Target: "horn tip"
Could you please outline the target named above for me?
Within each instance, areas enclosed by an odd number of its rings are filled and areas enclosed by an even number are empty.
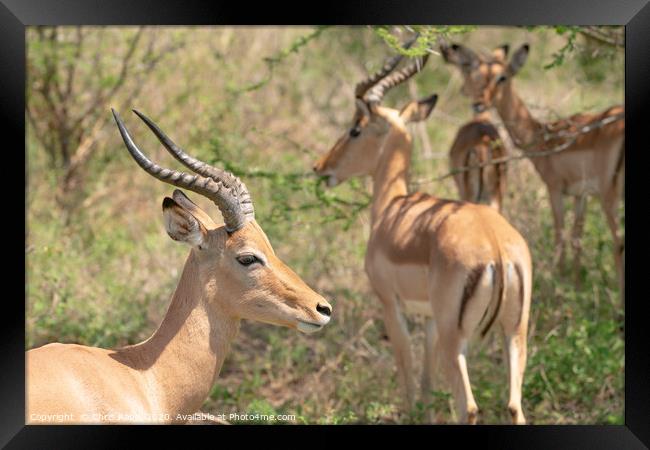
[[[135,114],[157,135],[160,131],[154,122],[148,117],[143,113],[134,108],[133,107],[132,112]]]
[[[124,127],[123,123],[119,114],[114,108],[111,108],[111,111],[115,121],[117,125],[120,130]]]

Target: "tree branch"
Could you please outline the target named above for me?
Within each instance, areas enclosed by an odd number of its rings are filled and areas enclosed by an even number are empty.
[[[624,38],[620,39],[614,34],[609,35],[605,33],[597,27],[589,26],[587,27],[583,27],[580,29],[580,33],[587,37],[612,47],[624,48]]]
[[[126,79],[129,68],[129,64],[144,30],[144,26],[141,26],[129,45],[126,53],[123,59],[117,80],[108,92],[103,92],[101,88],[98,88],[94,99],[89,106],[74,122],[71,127],[72,130],[77,130],[88,117],[96,117],[99,113],[97,110],[100,105],[113,96],[122,85]]]
[[[437,182],[457,174],[485,167],[491,165],[499,164],[514,160],[518,160],[528,158],[536,158],[550,155],[564,151],[574,143],[580,135],[587,133],[619,120],[623,120],[625,116],[623,112],[581,127],[576,132],[570,133],[564,131],[560,131],[556,133],[548,133],[544,135],[544,140],[547,141],[559,138],[570,138],[566,141],[548,150],[536,152],[527,152],[517,155],[507,156],[491,160],[487,162],[454,169],[442,176],[432,179],[426,179],[416,180],[415,183],[422,184]]]
[[[76,72],[76,68],[80,57],[84,41],[84,34],[80,25],[76,30],[76,44],[74,53],[72,58],[68,59],[67,70],[66,86],[62,100],[62,101],[66,102],[70,99],[73,92],[73,84]]]

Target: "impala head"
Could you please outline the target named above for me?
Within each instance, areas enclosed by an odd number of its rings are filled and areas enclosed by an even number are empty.
[[[470,49],[458,44],[441,45],[440,50],[445,61],[458,67],[464,78],[462,92],[472,100],[472,108],[475,113],[480,113],[492,107],[494,103],[499,101],[505,88],[519,71],[526,61],[529,51],[529,44],[524,44],[515,51],[511,58],[507,61],[509,46],[505,45],[497,48],[488,56],[477,54]]]
[[[209,306],[234,317],[248,319],[297,329],[303,332],[317,331],[329,322],[332,309],[328,302],[316,293],[276,256],[267,237],[255,220],[252,200],[245,185],[234,175],[193,158],[171,141],[156,124],[139,112],[134,111],[148,126],[171,154],[196,174],[190,174],[164,168],[151,161],[139,150],[118,114],[112,111],[121,135],[131,156],[147,173],[164,182],[193,191],[212,200],[222,212],[224,226],[218,226],[209,216],[178,189],[174,191],[172,198],[166,197],[162,203],[164,221],[167,232],[172,239],[191,245],[191,256],[197,268],[190,279],[203,287]]]
[[[409,102],[400,110],[381,106],[381,101],[388,90],[404,82],[422,69],[428,60],[428,54],[422,58],[419,58],[408,66],[398,71],[394,71],[402,58],[401,54],[389,59],[380,71],[357,84],[355,91],[355,109],[351,123],[331,149],[317,161],[313,168],[316,174],[327,177],[327,186],[332,187],[354,176],[372,175],[377,167],[383,146],[391,131],[395,131],[408,134],[406,125],[411,122],[425,120],[433,109],[437,100],[436,94],[422,100]],[[407,49],[415,40],[411,40],[403,46]]]

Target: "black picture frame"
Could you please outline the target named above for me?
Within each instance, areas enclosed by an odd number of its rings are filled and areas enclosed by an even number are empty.
[[[498,448],[590,448],[648,448],[650,444],[650,352],[646,346],[650,342],[642,292],[643,255],[647,248],[643,232],[648,229],[644,206],[642,151],[647,151],[643,141],[644,122],[650,117],[650,7],[647,0],[501,0],[495,3],[476,0],[450,0],[398,2],[387,0],[369,2],[349,1],[279,5],[275,2],[262,3],[154,0],[0,0],[0,117],[3,129],[4,158],[16,158],[15,165],[5,159],[4,180],[19,173],[16,169],[21,159],[18,150],[25,142],[25,27],[32,25],[141,25],[352,24],[466,24],[489,25],[626,25],[625,71],[626,141],[632,150],[626,170],[626,236],[632,243],[627,250],[626,298],[625,331],[625,426],[478,426],[398,426],[382,427],[360,426],[324,427],[255,427],[253,435],[298,443],[317,441],[338,445],[342,433],[361,432],[381,439],[388,434],[402,433],[415,443],[417,438],[424,445],[440,445],[440,438],[455,445],[467,443]],[[233,433],[241,434],[242,427],[178,427],[24,426],[24,402],[25,308],[13,295],[4,297],[0,343],[3,365],[0,371],[0,445],[16,448],[114,447],[133,438],[134,434],[146,433],[148,443],[157,438],[167,443],[172,436],[182,436],[183,442],[207,433],[221,441]],[[6,204],[20,197],[6,188],[5,211],[14,211]],[[16,251],[25,254],[17,239],[9,238],[4,243],[16,245]],[[12,255],[5,255],[8,266],[19,268]],[[14,219],[2,221],[19,229],[21,224]],[[22,232],[13,229],[2,234],[5,238]],[[19,277],[7,275],[6,281],[18,283]],[[15,145],[10,147],[8,137],[15,137]],[[321,432],[327,441],[317,438]]]

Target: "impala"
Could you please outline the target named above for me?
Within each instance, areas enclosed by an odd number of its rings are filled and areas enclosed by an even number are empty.
[[[449,153],[451,170],[456,172],[453,177],[458,189],[461,200],[487,204],[500,212],[506,187],[506,163],[488,164],[491,160],[506,157],[506,151],[500,139],[497,129],[490,121],[488,113],[482,112],[475,115],[473,120],[463,125],[458,131]],[[483,167],[468,170],[464,168],[478,165]]]
[[[276,256],[267,237],[255,220],[253,203],[245,185],[232,174],[206,164],[188,155],[165,135],[150,119],[134,110],[172,155],[197,174],[190,174],[161,167],[139,150],[117,113],[113,111],[118,128],[130,154],[146,172],[161,181],[193,191],[212,200],[222,212],[224,226],[218,226],[210,217],[179,190],[163,200],[162,207],[166,231],[172,239],[190,244],[191,249],[170,305],[160,326],[150,338],[141,343],[113,350],[70,344],[53,343],[27,351],[27,423],[43,423],[44,418],[60,418],[69,423],[107,423],[182,422],[198,410],[216,380],[231,343],[238,331],[241,318],[297,329],[306,333],[317,331],[329,322],[332,309],[328,302],[310,288]]]
[[[476,423],[478,410],[469,381],[466,358],[468,341],[477,329],[484,337],[495,321],[499,323],[505,334],[510,387],[508,407],[514,423],[526,423],[521,406],[521,390],[526,360],[528,316],[531,296],[532,264],[527,244],[518,232],[497,212],[488,206],[438,198],[421,192],[409,193],[407,181],[411,157],[412,139],[407,129],[407,123],[426,119],[434,107],[438,96],[410,102],[400,110],[380,106],[384,93],[415,74],[420,66],[414,63],[398,71],[394,61],[390,61],[376,74],[358,84],[356,90],[356,108],[351,125],[328,152],[313,166],[316,173],[326,177],[328,186],[335,186],[351,177],[370,175],[373,180],[373,196],[371,208],[371,227],[365,259],[365,269],[373,289],[382,304],[385,327],[392,344],[406,408],[413,408],[415,396],[412,350],[404,313],[427,315],[426,338],[422,384],[423,399],[427,400],[439,363],[454,395],[459,418],[463,422]]]
[[[575,218],[571,235],[571,243],[574,255],[574,271],[577,281],[581,252],[580,239],[583,231],[587,195],[594,195],[598,197],[613,238],[615,261],[622,299],[624,299],[624,276],[622,258],[624,243],[618,232],[617,211],[623,194],[625,149],[624,142],[624,106],[614,106],[595,114],[580,113],[558,121],[543,123],[534,118],[516,92],[512,80],[524,64],[529,53],[529,45],[523,44],[507,63],[508,45],[503,45],[488,57],[480,55],[461,45],[441,46],[443,58],[460,69],[464,79],[463,92],[472,99],[474,111],[481,111],[495,106],[516,147],[531,155],[562,146],[567,146],[561,151],[530,159],[548,189],[554,221],[556,250],[555,259],[560,266],[564,266],[565,239],[563,235],[564,221],[563,197],[567,195],[574,197]],[[578,134],[573,141],[566,139],[567,135],[573,134],[581,127],[595,127],[587,132]],[[603,121],[604,126],[595,126],[599,121]]]

